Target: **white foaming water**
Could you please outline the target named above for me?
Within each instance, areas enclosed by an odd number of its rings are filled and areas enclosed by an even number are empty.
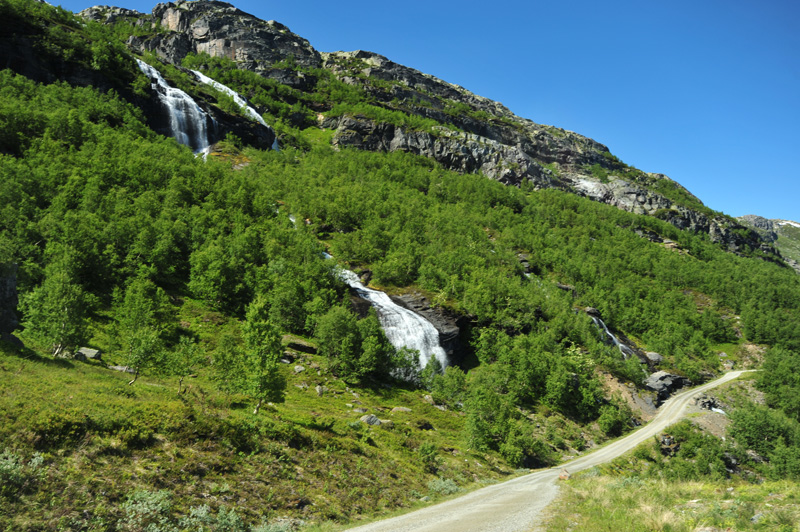
[[[195,70],[190,71],[197,77],[199,81],[216,89],[230,96],[239,107],[244,111],[247,116],[256,121],[265,127],[269,127],[260,114],[248,104],[246,100],[237,92],[223,84]],[[276,137],[272,145],[273,151],[280,151],[279,145]]]
[[[151,81],[151,87],[156,91],[160,100],[168,110],[171,135],[181,144],[188,146],[196,153],[207,153],[210,144],[209,142],[207,124],[209,117],[190,96],[180,89],[169,86],[157,69],[136,58],[137,63],[140,69]]]
[[[437,359],[443,370],[448,364],[447,356],[439,341],[439,333],[431,323],[421,316],[394,303],[388,295],[382,292],[365,287],[360,281],[358,275],[351,271],[342,269],[340,275],[342,280],[357,292],[359,296],[368,301],[376,310],[380,322],[388,340],[397,350],[405,347],[419,351],[419,366],[422,370],[428,363],[432,357]]]
[[[623,356],[624,359],[627,359],[629,355],[633,354],[633,350],[626,345],[620,342],[616,336],[612,333],[610,331],[605,324],[600,318],[594,316],[590,316],[591,318],[598,327],[602,329],[605,333],[613,342],[618,348]]]
[[[196,70],[190,70],[197,77],[200,82],[213,87],[231,97],[234,101],[245,113],[249,117],[255,120],[267,128],[268,126],[261,115],[251,107],[248,104],[237,92],[223,84],[218,82]]]

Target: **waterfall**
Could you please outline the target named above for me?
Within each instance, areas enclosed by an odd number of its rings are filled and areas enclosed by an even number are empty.
[[[256,121],[264,127],[269,127],[260,114],[248,104],[246,100],[235,91],[227,86],[195,70],[190,71],[196,76],[199,81],[216,89],[231,97],[234,101],[244,112],[248,117]],[[272,150],[279,151],[279,147],[276,136],[272,146]]]
[[[616,336],[609,330],[604,322],[598,317],[589,315],[594,322],[597,327],[602,329],[608,337],[620,351],[624,359],[627,359],[634,352],[631,348],[624,344],[620,342]]]
[[[196,153],[207,153],[209,146],[207,123],[209,117],[190,96],[178,88],[170,87],[161,75],[155,68],[137,58],[137,63],[140,69],[151,81],[151,87],[158,94],[160,101],[168,110],[171,135],[181,144],[188,146]]]
[[[385,334],[390,343],[397,349],[405,347],[419,351],[419,368],[423,370],[433,356],[437,358],[443,370],[448,364],[447,356],[439,341],[439,334],[435,327],[426,319],[412,311],[395,304],[387,294],[365,287],[360,281],[358,275],[351,271],[342,269],[340,275],[342,280],[356,291],[358,295],[369,302],[375,309]]]

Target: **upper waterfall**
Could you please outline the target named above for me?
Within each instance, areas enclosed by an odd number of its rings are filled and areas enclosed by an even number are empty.
[[[256,121],[265,127],[269,127],[260,114],[252,107],[248,103],[240,94],[229,87],[211,78],[196,70],[190,70],[196,76],[199,81],[220,91],[231,97],[234,101],[244,112],[246,116]],[[276,138],[273,144],[272,149],[279,152],[279,146]]]
[[[436,358],[443,369],[449,365],[446,353],[440,344],[438,331],[428,320],[412,311],[395,304],[388,295],[382,292],[368,288],[361,283],[358,275],[351,271],[342,269],[341,274],[342,280],[357,292],[359,296],[368,301],[376,310],[380,322],[388,340],[397,350],[405,347],[419,352],[419,366],[421,370],[427,365],[431,358]]]
[[[140,69],[151,81],[151,87],[157,93],[162,104],[167,108],[169,116],[169,124],[171,135],[181,144],[188,146],[196,153],[206,153],[210,145],[208,131],[208,123],[209,117],[189,95],[180,89],[170,86],[155,68],[137,58],[136,61]]]

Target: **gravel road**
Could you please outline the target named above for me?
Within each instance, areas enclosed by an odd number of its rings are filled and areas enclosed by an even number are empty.
[[[665,402],[651,422],[632,433],[600,449],[552,469],[541,470],[499,484],[491,485],[457,498],[403,515],[350,529],[356,532],[525,532],[532,530],[540,523],[543,509],[553,501],[558,491],[557,480],[561,470],[565,469],[573,473],[607,462],[629,451],[681,419],[694,397],[738,377],[748,371],[733,371],[718,379],[674,396]]]

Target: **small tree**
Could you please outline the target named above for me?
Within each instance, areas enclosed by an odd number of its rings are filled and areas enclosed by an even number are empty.
[[[79,346],[84,341],[87,331],[87,317],[91,298],[83,289],[77,279],[75,261],[76,253],[70,248],[64,248],[55,252],[51,261],[45,269],[45,281],[23,300],[23,308],[26,315],[25,327],[52,346],[52,354],[55,358],[66,351],[70,351]]]
[[[319,353],[327,357],[330,370],[345,379],[360,379],[369,375],[375,376],[388,375],[396,362],[395,351],[384,335],[374,309],[370,309],[369,315],[359,321],[355,315],[343,306],[335,306],[319,318],[315,332],[320,344]]]
[[[188,337],[182,336],[177,344],[170,352],[168,358],[168,363],[170,372],[179,377],[179,393],[185,392],[182,386],[184,379],[195,371],[202,359],[203,351],[197,343]]]
[[[245,373],[242,380],[244,393],[253,397],[258,401],[253,413],[257,415],[264,401],[282,401],[285,392],[286,382],[279,369],[279,362],[282,351],[281,338],[277,330],[268,319],[268,306],[266,300],[262,297],[258,297],[247,307],[246,320],[242,328],[244,344],[243,362],[242,367]]]
[[[421,384],[426,390],[432,391],[435,379],[443,375],[443,369],[441,363],[435,356],[431,356],[431,357],[420,375]]]
[[[134,378],[129,382],[130,386],[136,381],[142,369],[157,364],[163,351],[162,333],[168,328],[168,302],[165,292],[144,275],[139,275],[129,284],[119,305],[118,312],[121,336],[128,349],[128,366],[134,369]]]

